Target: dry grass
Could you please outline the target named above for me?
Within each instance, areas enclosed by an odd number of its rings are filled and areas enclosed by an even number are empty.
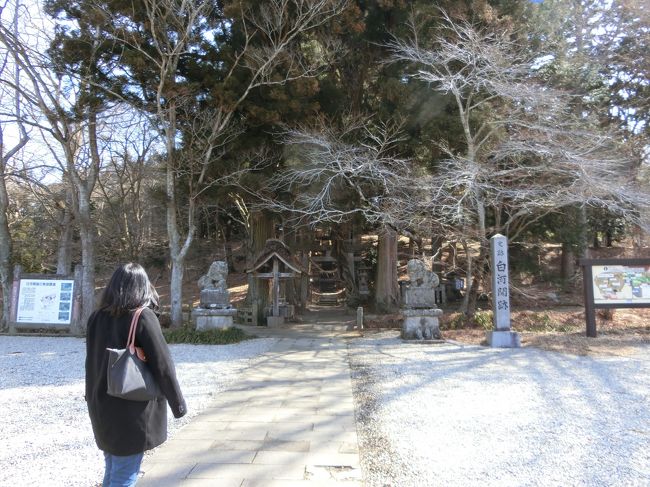
[[[578,355],[595,355],[626,356],[633,355],[647,349],[650,342],[650,309],[616,309],[610,321],[606,320],[600,312],[597,321],[598,338],[586,338],[586,327],[583,310],[579,308],[564,309],[560,308],[541,310],[530,310],[513,312],[512,317],[513,329],[521,334],[522,346],[530,346],[553,351]],[[443,330],[443,338],[469,344],[485,344],[486,330],[475,327],[452,330]],[[444,319],[447,324],[453,319],[454,313]]]

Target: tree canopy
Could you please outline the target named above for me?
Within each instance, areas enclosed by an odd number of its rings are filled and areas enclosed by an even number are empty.
[[[0,189],[0,239],[6,242],[0,273],[7,293],[11,260],[20,261],[25,252],[11,252],[11,241],[23,239],[29,224],[10,232],[11,188],[34,187],[37,166],[47,165],[50,157],[61,157],[59,183],[68,190],[53,192],[40,190],[38,200],[61,226],[78,228],[83,263],[87,270],[89,307],[92,299],[95,240],[117,227],[119,236],[111,241],[135,260],[164,243],[172,272],[172,322],[180,324],[183,271],[196,235],[214,223],[224,234],[246,236],[253,253],[253,240],[272,235],[275,223],[293,231],[313,224],[355,225],[422,238],[448,239],[479,248],[478,260],[468,273],[480,287],[489,237],[498,231],[520,239],[549,239],[573,245],[581,239],[557,221],[574,221],[571,227],[616,235],[625,225],[648,229],[649,43],[650,23],[647,10],[634,1],[493,1],[229,0],[44,0],[44,13],[52,22],[53,30],[34,25],[20,0],[3,6],[0,45],[3,54]],[[69,265],[74,238],[62,231],[50,254]],[[56,150],[36,161],[25,156],[24,147],[37,138]],[[17,24],[48,38],[48,50],[32,49]],[[14,148],[3,139],[5,126],[22,135]],[[165,215],[152,232],[155,210]],[[31,180],[30,186],[11,184]]]

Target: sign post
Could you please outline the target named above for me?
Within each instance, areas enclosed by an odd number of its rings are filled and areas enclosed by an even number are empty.
[[[587,337],[597,337],[597,331],[595,313],[595,308],[639,308],[650,307],[650,259],[581,259],[580,264],[583,270],[583,288]]]

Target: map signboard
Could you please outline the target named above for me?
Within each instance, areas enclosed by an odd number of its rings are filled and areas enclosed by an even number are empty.
[[[66,326],[70,325],[72,318],[73,302],[74,280],[30,279],[20,279],[18,299],[16,313],[16,323],[37,323]]]
[[[586,324],[588,337],[597,337],[595,308],[615,309],[620,308],[650,308],[650,258],[622,258],[620,259],[581,259],[580,264],[583,270],[583,286]]]
[[[630,265],[592,265],[592,277],[594,300],[594,304],[646,304],[650,305],[650,265],[628,266]]]

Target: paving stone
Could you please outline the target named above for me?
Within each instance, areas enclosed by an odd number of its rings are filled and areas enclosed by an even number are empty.
[[[308,462],[308,453],[304,452],[271,451],[259,451],[253,460],[253,464],[270,464],[290,466],[305,466]]]
[[[227,451],[231,450],[238,451],[245,451],[256,452],[261,449],[264,443],[264,440],[251,441],[249,440],[216,440],[212,445],[209,450],[220,450]],[[232,463],[242,463],[240,462],[229,462]]]
[[[362,486],[350,372],[347,363],[347,346],[336,337],[336,332],[330,331],[331,337],[296,338],[288,336],[280,340],[253,369],[245,370],[229,390],[218,393],[211,408],[199,415],[172,440],[154,452],[144,465],[147,469],[141,485],[163,487],[175,485],[232,487],[301,487]],[[323,325],[322,329],[333,330],[332,325]]]
[[[342,454],[344,453],[322,453],[311,453],[308,455],[307,462],[310,465],[334,467],[346,467],[359,468],[360,462],[358,453]]]
[[[167,461],[159,462],[150,460],[143,462],[141,470],[145,473],[143,478],[148,480],[154,478],[169,480],[176,479],[176,480],[186,478],[191,471],[195,468],[196,463],[192,462],[179,462]]]
[[[189,453],[207,450],[212,444],[214,440],[209,439],[203,440],[171,438],[155,451],[160,453],[171,452],[184,452]]]
[[[284,480],[280,481],[268,480],[253,480],[245,479],[241,487],[362,487],[363,484],[359,481],[344,481],[310,480]]]
[[[334,480],[339,481],[349,481],[351,480],[358,481],[362,480],[362,474],[360,469],[352,467],[346,466],[309,465],[306,468],[306,478],[312,480],[325,480],[330,481]]]
[[[307,441],[286,441],[274,439],[266,439],[261,446],[260,451],[276,451],[299,452],[306,452],[310,451],[310,443]]]
[[[196,465],[189,474],[187,478],[217,479],[230,478],[240,478],[244,479],[248,478],[271,479],[289,479],[300,480],[305,478],[305,465],[278,465],[252,464],[248,465],[238,464],[210,464],[206,463]]]
[[[334,454],[338,453],[351,454],[358,454],[359,452],[357,442],[332,441],[330,442],[315,442],[310,445],[310,453]]]
[[[182,480],[174,479],[154,478],[148,479],[144,478],[137,482],[137,487],[215,487],[214,480],[208,479],[184,479]],[[243,479],[234,479],[220,479],[218,487],[240,487],[243,482]]]
[[[219,438],[221,438],[226,431],[226,422],[217,428],[211,427],[206,427],[206,423],[193,423],[179,430],[174,437],[174,439],[181,440],[213,440]]]

